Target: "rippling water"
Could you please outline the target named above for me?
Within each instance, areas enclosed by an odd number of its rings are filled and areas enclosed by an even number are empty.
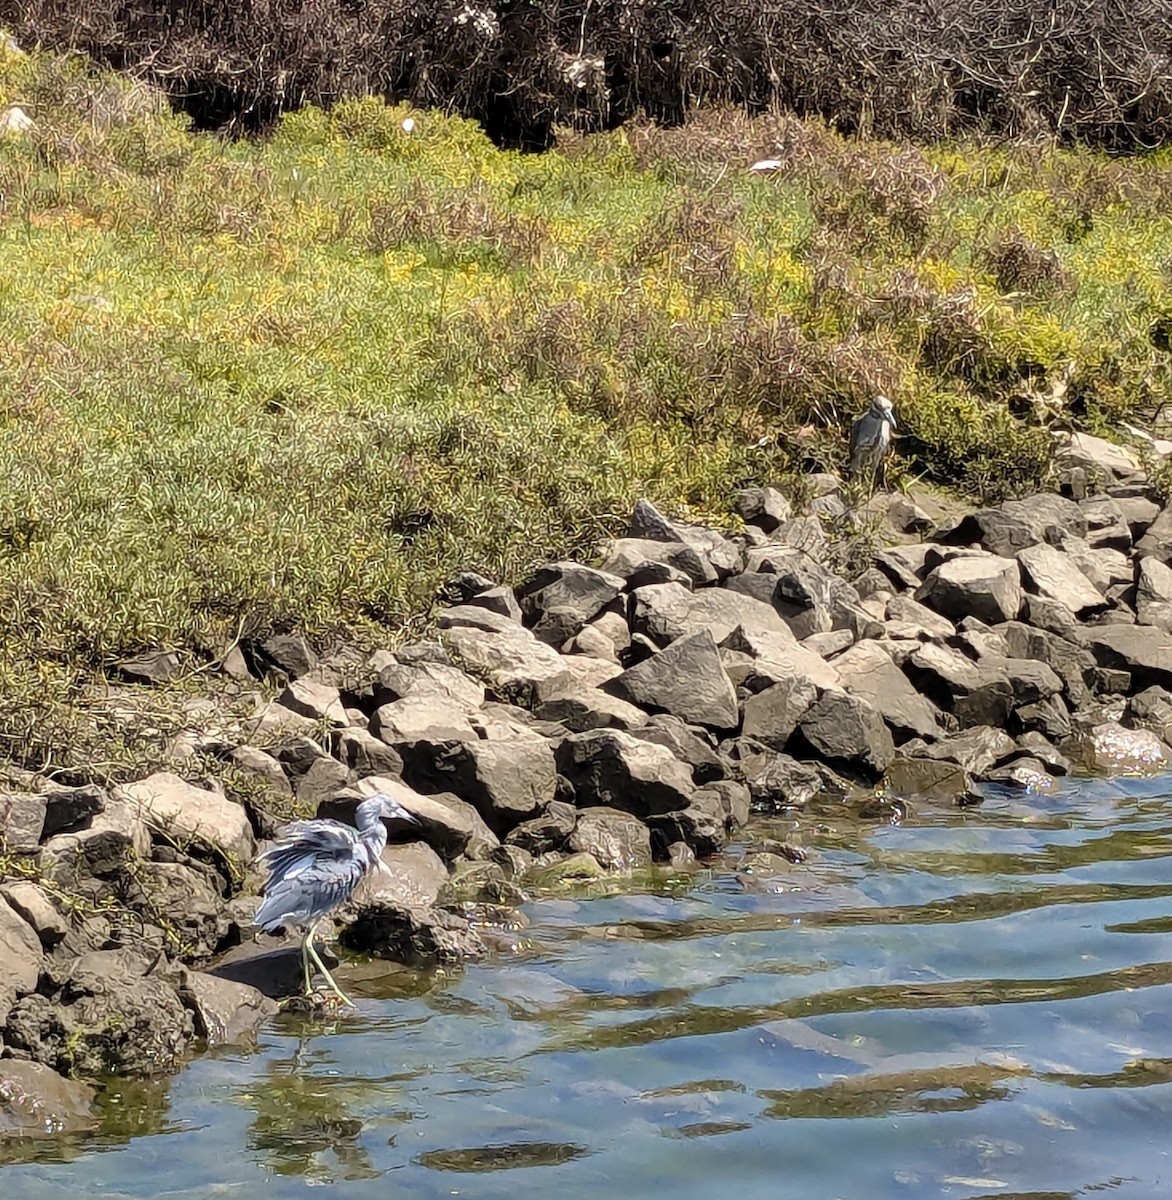
[[[18,1200],[70,1197],[294,1197],[319,1184],[339,1198],[613,1196],[708,1200],[734,1186],[738,1200],[1016,1197],[1043,1200],[1103,1193],[1127,1199],[1172,1196],[1172,781],[1083,781],[1050,798],[993,795],[980,810],[916,812],[901,826],[853,826],[828,809],[801,827],[815,860],[781,873],[745,868],[751,854],[795,835],[788,824],[762,825],[717,868],[633,893],[535,900],[522,951],[436,978],[373,963],[349,975],[360,1011],[327,1025],[288,1015],[266,1028],[255,1053],[214,1052],[164,1083],[117,1088],[106,1097],[102,1138],[20,1148],[27,1161],[0,1168],[0,1195]]]

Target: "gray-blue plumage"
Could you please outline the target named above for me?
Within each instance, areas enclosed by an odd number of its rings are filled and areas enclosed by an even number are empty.
[[[867,412],[852,424],[849,445],[848,474],[854,478],[863,477],[869,483],[874,483],[878,471],[889,451],[892,432],[897,426],[891,401],[885,396],[877,395],[872,401]]]
[[[261,893],[263,898],[254,919],[257,925],[270,931],[289,925],[306,928],[302,954],[307,995],[312,993],[309,958],[313,959],[335,992],[347,1003],[353,1003],[343,994],[318,956],[312,944],[317,924],[351,897],[366,874],[382,866],[381,856],[387,842],[386,818],[418,824],[417,818],[392,798],[380,792],[359,804],[356,811],[356,829],[337,821],[326,819],[293,822],[283,830],[279,840],[256,859],[269,872]]]

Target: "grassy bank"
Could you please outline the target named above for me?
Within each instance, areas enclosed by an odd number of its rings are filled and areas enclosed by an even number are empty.
[[[1155,411],[1169,395],[1172,162],[1165,155],[1130,161],[1034,146],[920,148],[843,140],[815,123],[714,112],[677,131],[628,127],[531,157],[495,150],[474,124],[361,100],[286,116],[271,141],[233,144],[190,134],[149,92],[57,59],[0,57],[0,107],[17,102],[37,121],[32,135],[0,137],[0,684],[8,701],[0,728],[15,755],[40,703],[65,696],[72,673],[157,642],[211,652],[238,634],[297,624],[315,635],[399,623],[424,608],[443,576],[466,565],[511,580],[544,556],[577,552],[618,527],[640,494],[678,511],[721,515],[734,486],[811,465],[840,466],[847,423],[877,388],[893,396],[903,423],[902,473],[929,473],[990,497],[1039,482],[1048,439],[1037,415],[1056,396],[1088,428]],[[746,169],[763,155],[784,164],[767,178]]]

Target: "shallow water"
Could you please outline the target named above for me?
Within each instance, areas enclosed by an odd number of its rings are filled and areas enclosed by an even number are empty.
[[[737,869],[741,853],[793,835],[784,823],[754,827],[757,845],[736,847],[720,867],[633,894],[536,900],[519,951],[436,978],[373,963],[349,976],[359,1011],[328,1024],[286,1015],[265,1028],[256,1052],[212,1052],[164,1083],[117,1087],[107,1096],[101,1137],[20,1146],[26,1161],[0,1168],[0,1195],[17,1200],[75,1197],[297,1197],[316,1184],[340,1199],[615,1195],[706,1200],[734,1186],[739,1200],[1017,1197],[1044,1200],[1103,1193],[1128,1200],[1172,1195],[1172,780],[1163,780],[1083,781],[1050,798],[993,795],[975,811],[917,811],[900,826],[845,826],[827,811],[809,836],[815,860],[778,876]]]

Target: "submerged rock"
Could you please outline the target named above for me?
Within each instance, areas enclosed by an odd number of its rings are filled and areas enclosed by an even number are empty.
[[[97,1126],[97,1119],[91,1108],[95,1097],[94,1089],[85,1083],[65,1078],[43,1063],[4,1058],[0,1063],[0,1139],[11,1137],[46,1137],[90,1131]]]

